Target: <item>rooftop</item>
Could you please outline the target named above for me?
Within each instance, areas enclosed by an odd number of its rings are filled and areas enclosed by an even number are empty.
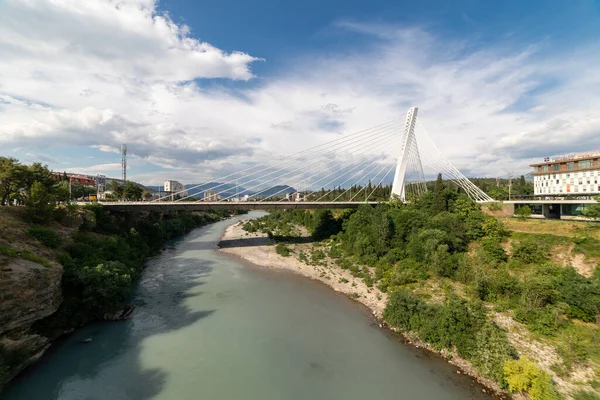
[[[540,163],[531,164],[532,167],[539,166],[549,164],[569,162],[569,161],[584,160],[589,159],[600,158],[600,151],[590,151],[592,152],[577,153],[573,153],[562,155],[553,156],[544,158],[544,162]]]

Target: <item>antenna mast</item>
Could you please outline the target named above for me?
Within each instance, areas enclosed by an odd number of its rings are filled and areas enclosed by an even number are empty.
[[[127,176],[126,178],[127,162],[127,146],[126,144],[122,144],[121,146],[122,162],[122,179],[124,183],[127,179]]]

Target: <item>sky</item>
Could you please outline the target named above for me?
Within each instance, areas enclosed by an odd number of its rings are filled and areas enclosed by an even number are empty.
[[[408,107],[419,106],[419,120],[444,155],[467,176],[499,177],[530,172],[529,164],[552,155],[600,149],[600,0],[410,1],[306,0],[299,2],[268,0],[225,0],[209,2],[187,0],[0,0],[0,156],[14,157],[25,163],[41,161],[54,170],[120,176],[120,144],[128,144],[128,178],[149,185],[160,185],[166,178],[193,184],[219,178],[231,172],[405,116]]]

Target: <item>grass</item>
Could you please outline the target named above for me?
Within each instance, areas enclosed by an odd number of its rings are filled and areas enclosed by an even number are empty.
[[[0,255],[3,255],[15,258],[19,257],[23,259],[37,263],[44,266],[48,268],[52,268],[52,265],[47,259],[37,255],[28,250],[17,250],[9,246],[0,245]]]
[[[541,234],[548,234],[557,236],[574,237],[589,236],[600,240],[600,223],[594,222],[556,220],[534,219],[522,220],[515,218],[500,218],[507,228],[514,232]]]

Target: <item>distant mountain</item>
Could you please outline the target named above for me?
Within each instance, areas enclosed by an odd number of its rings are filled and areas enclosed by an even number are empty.
[[[287,194],[295,193],[296,191],[297,190],[292,187],[287,185],[278,185],[264,191],[257,191],[257,195],[261,197],[265,197],[273,195],[276,196],[283,196]]]
[[[239,186],[236,189],[236,185],[232,183],[208,182],[209,183],[197,184],[188,184],[184,185],[188,190],[188,194],[199,198],[203,198],[204,192],[208,190],[213,190],[219,194],[223,198],[234,196],[238,195],[242,196],[247,194],[250,195],[254,193],[250,191],[246,191],[245,187]]]

